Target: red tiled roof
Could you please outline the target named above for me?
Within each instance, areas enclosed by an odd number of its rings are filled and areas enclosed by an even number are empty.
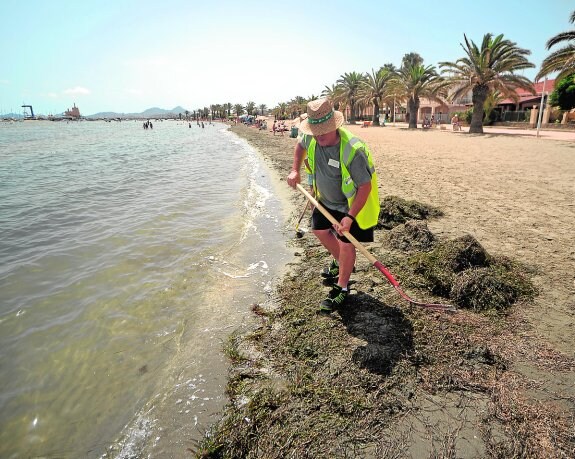
[[[545,82],[541,81],[533,84],[536,94],[534,95],[523,89],[519,88],[515,91],[519,98],[517,103],[520,103],[531,100],[540,99],[543,91],[543,86],[545,83],[545,93],[551,93],[554,89],[556,79],[552,79]],[[501,104],[515,104],[516,102],[511,99],[512,98],[508,98],[498,103]]]
[[[537,95],[538,93],[539,97],[543,91],[543,87],[545,84],[545,92],[550,93],[554,90],[555,83],[555,79],[550,80],[545,81],[547,82],[541,81],[533,84]],[[517,89],[516,92],[520,97],[525,96],[533,96],[529,92],[523,89]]]

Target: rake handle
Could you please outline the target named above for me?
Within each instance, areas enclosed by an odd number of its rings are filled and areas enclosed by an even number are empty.
[[[297,184],[297,189],[304,194],[309,201],[333,224],[338,226],[341,224],[300,184]],[[347,231],[343,231],[342,234],[374,265],[378,262],[376,258],[353,236]]]
[[[453,306],[444,304],[425,303],[413,300],[401,288],[398,282],[382,263],[377,260],[359,241],[347,231],[342,231],[342,233],[355,247],[359,251],[369,260],[371,264],[383,274],[403,299],[415,305],[435,310],[453,312],[456,310]],[[296,187],[332,224],[339,226],[340,224],[309,192],[298,183]]]
[[[306,200],[306,204],[297,222],[296,226],[296,230],[299,229],[299,226],[304,217],[308,207],[309,207],[310,201],[308,200]]]

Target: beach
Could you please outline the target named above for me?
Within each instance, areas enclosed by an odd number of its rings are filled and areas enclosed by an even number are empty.
[[[445,215],[427,221],[429,229],[439,238],[455,238],[470,234],[491,254],[502,255],[523,264],[538,292],[533,301],[513,305],[506,314],[495,316],[461,310],[452,316],[423,310],[405,304],[359,254],[355,278],[358,292],[350,308],[328,320],[313,319],[314,304],[309,304],[309,298],[323,298],[313,273],[329,259],[310,233],[293,245],[300,262],[293,264],[278,294],[279,311],[263,311],[257,339],[248,336],[252,367],[268,367],[276,379],[285,379],[288,387],[302,384],[302,372],[308,374],[317,390],[329,366],[333,378],[330,387],[344,398],[351,390],[351,378],[365,378],[380,389],[365,389],[360,398],[366,401],[386,395],[371,407],[371,411],[387,402],[394,405],[384,423],[381,417],[363,427],[363,435],[353,429],[369,416],[359,408],[352,410],[345,430],[335,421],[329,424],[329,439],[316,438],[308,431],[319,422],[314,413],[324,409],[322,402],[298,413],[308,419],[307,434],[299,443],[296,438],[303,428],[299,418],[283,418],[283,427],[291,432],[287,445],[278,433],[274,441],[295,457],[344,457],[352,451],[355,457],[382,457],[383,452],[404,451],[405,457],[426,457],[430,453],[455,454],[459,457],[499,457],[508,454],[524,457],[556,457],[574,454],[571,415],[575,406],[574,326],[575,322],[575,247],[572,230],[575,225],[575,169],[574,132],[542,131],[539,139],[529,132],[487,128],[484,136],[438,129],[410,130],[400,124],[375,127],[345,126],[370,146],[378,173],[380,198],[393,195],[438,207]],[[336,329],[341,343],[331,343],[324,332],[321,343],[309,341],[314,349],[306,359],[271,348],[269,338],[281,345],[279,329],[290,329],[285,320],[293,314],[303,315],[306,321],[320,320],[314,327]],[[418,359],[397,357],[386,371],[369,370],[360,377],[352,370],[340,394],[337,381],[365,350],[382,348],[382,336],[401,323],[403,341],[408,333],[410,343],[401,355],[419,355]],[[285,180],[292,163],[294,139],[240,125],[231,129],[254,146]],[[229,391],[233,400],[237,395],[253,398],[263,385],[293,409],[303,407],[302,395],[268,386],[252,373],[253,383]],[[384,231],[376,231],[376,239],[368,249],[385,264],[395,262],[395,254],[383,248]],[[285,184],[293,210],[294,226],[303,206],[303,198]],[[272,430],[282,409],[275,407],[261,422]],[[255,442],[264,454],[271,440],[266,435]],[[312,329],[298,331],[298,340],[313,333]],[[486,363],[474,360],[479,348]],[[246,369],[231,371],[231,380]],[[237,403],[230,410],[245,413]],[[330,356],[320,356],[326,345]],[[383,324],[372,331],[374,320]]]
[[[370,146],[379,175],[380,196],[393,195],[425,202],[438,207],[446,213],[444,218],[429,222],[433,232],[450,237],[471,234],[487,248],[539,268],[536,284],[542,290],[528,314],[533,326],[559,350],[573,356],[575,347],[575,275],[573,269],[575,261],[575,244],[573,238],[575,223],[575,155],[574,150],[575,132],[541,131],[541,138],[535,138],[535,131],[488,128],[483,136],[434,129],[411,131],[403,124],[381,128],[362,128],[358,125],[347,127]],[[249,136],[247,140],[271,160],[285,179],[292,165],[292,151],[295,139],[252,129],[258,136]],[[285,156],[277,152],[278,144],[285,148]]]

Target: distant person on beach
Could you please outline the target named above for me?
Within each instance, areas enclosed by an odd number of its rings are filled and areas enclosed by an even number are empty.
[[[451,120],[452,126],[453,126],[453,130],[456,131],[460,130],[461,128],[458,116],[459,115],[455,114],[454,115]]]
[[[356,250],[353,244],[341,234],[346,230],[360,242],[372,242],[374,227],[377,223],[380,209],[378,193],[377,178],[370,151],[366,144],[349,131],[343,127],[344,118],[342,113],[333,109],[331,102],[327,99],[316,99],[307,104],[307,118],[300,123],[299,128],[303,135],[295,146],[293,165],[287,179],[288,184],[294,188],[300,181],[300,170],[307,150],[307,165],[312,177],[312,185],[318,200],[340,224],[334,225],[315,207],[312,214],[312,229],[314,234],[333,257],[331,264],[322,271],[321,276],[334,285],[320,305],[319,312],[331,313],[335,307],[340,306],[345,302],[349,292],[349,280],[355,264]]]

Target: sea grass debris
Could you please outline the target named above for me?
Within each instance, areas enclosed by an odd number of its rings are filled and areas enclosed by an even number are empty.
[[[390,246],[395,249],[407,252],[415,251],[428,252],[432,250],[436,241],[435,235],[429,230],[425,221],[411,220],[402,225],[399,225],[392,229],[387,236],[387,240]]]
[[[430,205],[413,200],[408,200],[395,196],[386,196],[380,204],[380,211],[378,219],[377,229],[391,229],[410,220],[422,220],[434,217],[439,217],[443,215],[442,211]]]
[[[489,255],[477,240],[472,235],[464,235],[464,236],[437,244],[435,248],[429,253],[420,253],[413,256],[410,260],[413,266],[415,273],[422,276],[427,287],[435,294],[448,297],[456,274],[470,268],[487,267]]]

